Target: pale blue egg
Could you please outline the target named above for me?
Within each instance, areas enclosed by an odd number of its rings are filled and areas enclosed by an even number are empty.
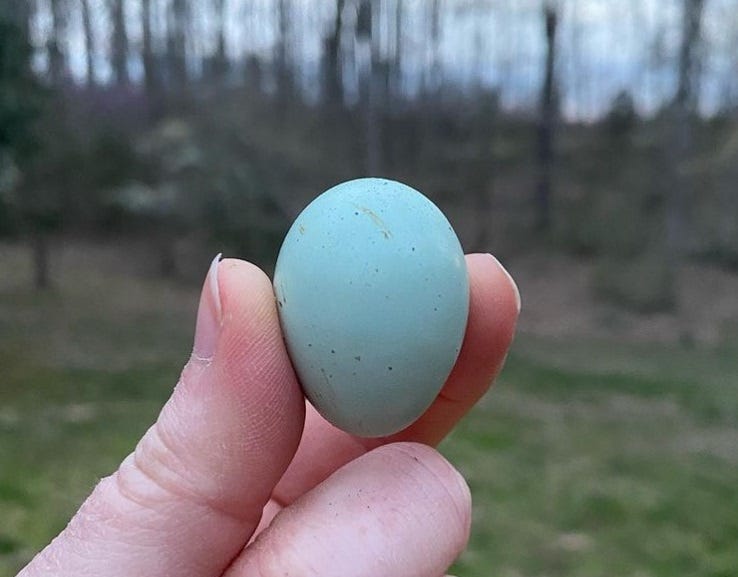
[[[461,245],[448,220],[430,200],[409,186],[389,180],[368,178],[341,183],[316,198],[297,218],[283,242],[276,265],[274,281],[282,328],[291,359],[307,397],[328,421],[353,434],[370,437],[390,435],[411,424],[430,406],[447,378],[460,351],[468,316],[469,292],[467,271]]]

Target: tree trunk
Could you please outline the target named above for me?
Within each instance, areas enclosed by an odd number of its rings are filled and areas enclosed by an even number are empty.
[[[213,74],[216,80],[220,82],[225,78],[228,70],[228,63],[226,51],[226,37],[225,33],[226,15],[226,0],[214,0],[215,20],[217,43],[216,52],[213,61]]]
[[[678,83],[674,101],[677,108],[692,111],[696,108],[699,86],[699,76],[701,65],[701,59],[699,53],[704,0],[684,0],[682,30],[682,36],[678,64]]]
[[[441,85],[440,39],[441,31],[441,0],[432,0],[430,20],[431,59],[429,75],[429,84],[426,88],[428,93],[436,95]]]
[[[63,39],[66,33],[67,23],[66,8],[66,0],[50,0],[51,16],[51,31],[47,43],[47,48],[49,67],[49,74],[51,82],[53,86],[60,86],[66,74],[66,56],[62,48]]]
[[[142,41],[142,60],[144,76],[144,86],[149,99],[155,94],[158,81],[155,58],[153,50],[152,19],[152,0],[142,0],[141,9]]]
[[[342,15],[345,5],[345,0],[336,0],[336,12],[332,27],[329,33],[324,39],[324,78],[325,102],[330,106],[343,106],[344,99],[343,90],[343,86],[342,63],[340,51],[341,34],[343,23]]]
[[[84,35],[86,66],[86,81],[88,88],[94,87],[96,81],[95,64],[95,50],[90,8],[90,0],[81,0],[82,18],[82,22]]]
[[[128,85],[130,80],[128,70],[128,54],[129,50],[128,37],[126,27],[125,4],[125,0],[111,0],[111,4],[109,5],[112,28],[112,50],[111,61],[115,82],[119,85]]]
[[[277,20],[278,36],[275,48],[275,74],[277,82],[277,88],[279,101],[283,103],[291,98],[292,94],[292,76],[290,66],[288,51],[288,46],[290,31],[290,11],[289,0],[278,0],[275,7],[277,11]]]
[[[391,78],[392,93],[394,99],[401,99],[403,89],[402,80],[403,82],[402,67],[403,43],[403,21],[404,15],[403,4],[403,0],[395,0],[396,4],[395,9],[395,26],[394,30],[395,34]]]
[[[543,11],[545,27],[546,51],[545,55],[544,76],[541,92],[537,158],[538,164],[538,180],[536,194],[536,227],[539,232],[546,233],[551,230],[551,203],[553,172],[554,138],[557,111],[556,100],[556,84],[555,73],[556,51],[556,38],[558,15],[555,7],[547,2]]]
[[[366,171],[369,176],[380,176],[382,163],[380,115],[382,84],[382,66],[380,48],[380,20],[381,0],[365,0],[367,3],[366,7],[370,20],[368,24],[370,51],[368,70],[365,74],[366,90],[365,94],[366,154]]]
[[[172,0],[169,11],[167,29],[167,50],[168,56],[170,77],[173,87],[180,93],[184,91],[187,85],[188,76],[187,67],[186,33],[187,23],[189,13],[188,4],[188,0]]]
[[[678,64],[678,83],[673,102],[673,133],[668,140],[670,163],[674,168],[672,176],[673,181],[667,192],[666,219],[666,241],[669,257],[675,264],[680,260],[685,249],[685,241],[687,237],[687,211],[689,188],[686,178],[681,172],[687,163],[692,150],[693,116],[696,112],[699,89],[699,76],[701,60],[699,52],[699,48],[704,0],[683,0],[682,36]]]

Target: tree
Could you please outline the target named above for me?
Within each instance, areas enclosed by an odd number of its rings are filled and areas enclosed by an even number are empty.
[[[341,33],[343,26],[343,14],[345,6],[345,0],[336,0],[336,11],[332,24],[323,40],[323,83],[325,94],[325,100],[328,105],[337,106],[343,106],[344,97],[343,90],[343,84],[342,63],[340,49],[341,37]]]
[[[391,66],[391,90],[395,98],[402,98],[402,68],[403,44],[404,13],[403,4],[403,0],[395,0],[394,45],[394,51]]]
[[[536,194],[536,227],[541,232],[549,232],[551,227],[551,202],[553,170],[554,140],[554,135],[557,111],[556,94],[555,64],[556,60],[556,39],[558,19],[558,11],[553,2],[545,2],[543,9],[544,29],[546,46],[544,68],[544,76],[541,89],[537,155],[538,167],[538,180]]]
[[[81,0],[81,4],[82,20],[84,36],[86,65],[86,79],[88,88],[94,86],[96,80],[95,61],[95,48],[91,14],[90,7],[90,0]]]
[[[441,26],[441,0],[433,0],[428,4],[430,11],[430,32],[429,37],[431,44],[431,61],[426,90],[431,93],[437,92],[441,84],[441,71],[440,48]]]
[[[111,62],[116,83],[119,85],[125,85],[129,84],[128,59],[129,46],[126,25],[126,21],[125,0],[110,0],[109,8],[111,13],[112,35],[112,51]]]
[[[277,0],[275,5],[277,20],[277,37],[274,57],[275,65],[275,74],[277,81],[277,91],[279,99],[283,102],[292,96],[293,89],[292,80],[292,73],[290,64],[288,47],[290,34],[290,5],[289,0]]]
[[[674,103],[677,108],[687,111],[692,112],[696,109],[699,90],[701,66],[702,61],[700,52],[702,20],[704,10],[705,0],[684,0],[682,20],[682,37],[680,47],[678,63],[678,80]]]
[[[38,149],[38,143],[32,126],[42,110],[42,92],[30,68],[30,45],[24,29],[0,15],[0,157],[10,157],[10,161],[19,168],[23,177],[33,173],[32,164]],[[31,234],[35,267],[35,285],[39,288],[46,288],[50,283],[48,271],[48,229],[53,219],[53,206],[49,207],[48,198],[22,183],[17,186],[17,206],[23,223]]]
[[[35,149],[35,141],[32,125],[39,112],[39,100],[40,90],[30,68],[30,46],[22,28],[0,13],[0,154],[10,155],[15,163],[22,163],[26,157],[31,156]]]
[[[51,16],[51,30],[47,42],[47,48],[49,67],[49,72],[51,83],[55,86],[60,86],[67,72],[66,55],[62,47],[63,40],[67,31],[67,0],[50,0]]]
[[[181,93],[186,87],[188,79],[187,62],[187,25],[190,11],[189,0],[172,0],[169,9],[167,21],[167,50],[170,78],[174,88]]]
[[[693,146],[693,119],[698,103],[701,65],[700,42],[704,0],[683,0],[682,25],[682,34],[677,64],[678,81],[672,104],[672,131],[668,147],[672,165],[676,169],[671,176],[673,182],[667,193],[666,214],[666,242],[670,261],[678,261],[685,247],[685,240],[687,236],[687,216],[688,184],[683,173],[684,166],[688,161]]]
[[[157,61],[153,49],[152,18],[152,0],[142,0],[141,9],[142,49],[143,78],[144,86],[149,102],[150,107],[155,98],[159,87],[159,79],[157,65]]]
[[[222,80],[227,72],[228,66],[228,61],[226,51],[226,37],[225,33],[226,15],[226,0],[212,0],[215,16],[216,38],[216,51],[212,63],[213,73],[216,79]]]
[[[367,174],[371,176],[380,176],[382,159],[381,150],[380,103],[384,64],[381,60],[380,43],[380,36],[381,0],[360,0],[355,33],[356,42],[364,47],[363,53],[368,52],[368,59],[360,73],[360,77],[365,128],[365,169]]]

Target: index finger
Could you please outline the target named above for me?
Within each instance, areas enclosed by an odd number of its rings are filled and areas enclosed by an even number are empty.
[[[435,445],[441,441],[487,390],[502,367],[513,335],[520,308],[520,297],[515,283],[501,264],[492,255],[474,254],[467,256],[470,285],[470,304],[469,319],[460,355],[447,381],[431,407],[416,421],[406,429],[389,437],[377,439],[366,439],[353,436],[331,425],[308,403],[305,427],[299,448],[289,467],[272,494],[273,500],[262,521],[262,527],[280,506],[288,504],[321,482],[337,469],[371,449],[390,442],[407,441]]]

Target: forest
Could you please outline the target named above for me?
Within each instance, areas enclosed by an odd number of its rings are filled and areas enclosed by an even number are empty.
[[[186,275],[182,254],[218,245],[268,267],[287,225],[306,202],[337,181],[362,175],[381,175],[409,182],[438,202],[456,222],[467,250],[493,250],[505,256],[545,249],[594,259],[601,264],[594,287],[603,296],[640,311],[667,310],[676,303],[674,274],[685,258],[738,267],[736,214],[738,26],[734,1],[686,0],[663,2],[436,0],[335,0],[4,0],[0,126],[0,235],[26,240],[33,249],[37,286],[54,283],[49,268],[55,237],[140,237],[154,243],[161,275]],[[646,269],[649,277],[636,290],[628,279]]]

